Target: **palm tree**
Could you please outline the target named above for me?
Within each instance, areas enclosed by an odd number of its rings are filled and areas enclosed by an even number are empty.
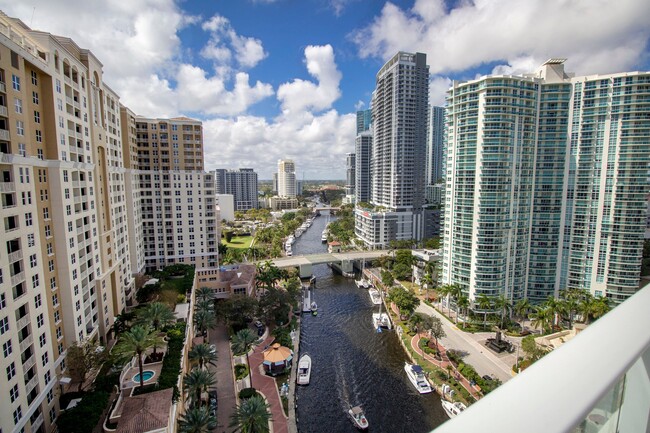
[[[530,311],[531,305],[527,298],[522,298],[515,303],[514,307],[514,311],[515,313],[518,317],[522,318],[522,323],[520,324],[523,331],[523,327],[524,321],[527,316],[529,309]]]
[[[601,317],[611,310],[611,305],[608,297],[597,297],[595,301],[591,312],[592,316],[595,320]]]
[[[459,311],[465,310],[465,322],[467,319],[467,313],[466,309],[468,308],[470,304],[469,299],[466,295],[463,294],[458,297],[457,301],[457,306]],[[457,321],[455,322],[458,322],[458,313],[457,316]]]
[[[269,433],[269,422],[272,420],[268,405],[261,395],[255,395],[250,398],[243,401],[231,417],[230,427],[235,427],[237,432],[246,433]]]
[[[216,319],[214,313],[210,311],[201,310],[195,311],[194,318],[194,322],[197,327],[201,332],[203,336],[203,342],[206,343],[207,331],[208,329],[216,326]]]
[[[137,322],[135,323],[142,325],[148,325],[155,330],[158,331],[167,326],[172,324],[177,320],[173,312],[166,303],[158,302],[153,302],[148,305],[138,313]]]
[[[500,325],[502,329],[504,326],[504,321],[506,312],[511,308],[511,302],[507,299],[505,295],[501,294],[501,295],[494,299],[494,306],[497,310],[501,312],[501,320]]]
[[[463,292],[461,286],[457,284],[453,284],[450,288],[450,290],[447,296],[451,296],[454,300],[456,304],[456,324],[458,323],[459,307],[458,303],[458,299],[463,295]]]
[[[580,301],[579,310],[586,324],[590,323],[592,319],[596,319],[607,313],[611,308],[608,297],[593,297],[589,292],[585,292],[585,297]]]
[[[232,347],[233,353],[238,354],[246,353],[247,364],[249,365],[249,375],[250,387],[253,388],[252,381],[252,369],[250,365],[248,353],[253,345],[257,341],[257,337],[252,333],[250,329],[244,328],[235,334],[232,340]]]
[[[569,329],[572,328],[575,315],[579,311],[580,307],[580,300],[583,298],[586,291],[579,289],[572,288],[563,291],[561,296],[560,305],[562,313],[566,314],[569,324]]]
[[[209,388],[213,387],[216,383],[216,379],[214,373],[204,369],[199,369],[195,368],[188,373],[183,377],[183,384],[186,391],[189,395],[194,395],[195,401],[199,408],[201,407],[201,394],[208,391]]]
[[[189,359],[194,362],[198,363],[199,368],[201,369],[208,364],[216,366],[217,356],[216,352],[212,350],[208,344],[203,343],[195,346],[190,350],[189,355]]]
[[[129,355],[130,357],[137,356],[140,381],[140,387],[144,386],[143,372],[142,355],[150,348],[154,347],[163,343],[162,339],[157,332],[148,327],[137,325],[122,333],[118,342],[114,350],[117,355]]]
[[[550,295],[544,303],[545,306],[548,307],[551,312],[552,316],[552,328],[556,327],[558,316],[562,311],[562,305],[558,299],[551,296]]]
[[[198,407],[200,408],[190,408],[179,420],[179,429],[181,433],[205,433],[209,432],[217,427],[216,418],[209,413],[209,408],[205,407],[204,408]]]
[[[215,294],[214,296],[214,292],[211,288],[207,287],[200,287],[196,290],[195,295],[196,301],[210,301],[214,300]]]
[[[484,316],[484,324],[483,322],[484,328],[486,325],[486,321],[488,310],[491,309],[492,304],[492,300],[486,295],[482,293],[478,296],[477,300],[477,304],[480,309],[483,310]]]
[[[450,294],[451,289],[451,285],[443,285],[438,287],[437,287],[436,291],[439,297],[439,301],[441,305],[441,308],[444,315],[444,310],[442,307],[442,299],[446,297]],[[449,304],[447,303],[447,304],[449,308]]]
[[[553,321],[554,313],[550,307],[545,305],[536,306],[531,315],[532,322],[532,326],[536,328],[541,328],[545,334]]]

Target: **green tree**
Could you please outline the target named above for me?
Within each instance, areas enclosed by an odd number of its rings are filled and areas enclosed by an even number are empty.
[[[445,337],[446,335],[442,322],[440,318],[436,316],[432,316],[431,326],[429,330],[431,337],[433,337],[436,345],[436,350],[438,350],[438,340]]]
[[[78,392],[82,390],[89,373],[94,370],[99,369],[106,358],[106,353],[103,347],[100,347],[96,341],[91,340],[87,340],[79,344],[76,340],[66,351],[65,362],[68,372],[73,382],[78,382]]]
[[[410,317],[420,303],[420,299],[412,292],[408,290],[401,286],[396,286],[390,290],[389,294],[387,299],[398,307],[401,315],[408,317]]]
[[[396,279],[399,280],[404,281],[409,279],[411,275],[412,271],[410,267],[403,263],[396,263],[394,266],[392,271]]]
[[[456,302],[458,307],[459,311],[465,311],[465,315],[467,319],[467,310],[470,304],[469,299],[466,295],[462,294],[464,295],[459,296]]]
[[[504,323],[506,314],[511,308],[511,302],[507,299],[505,295],[502,294],[494,299],[494,306],[496,310],[500,312],[500,316],[501,318],[500,323],[500,327],[504,329]]]
[[[382,283],[386,289],[388,289],[392,286],[394,282],[394,278],[392,273],[388,270],[384,269],[383,268],[380,274],[381,276]]]
[[[136,356],[140,375],[140,387],[144,387],[143,370],[143,366],[142,355],[150,348],[161,345],[164,342],[157,332],[148,327],[137,325],[122,334],[113,351],[116,355],[121,356],[127,355],[130,357]]]
[[[166,303],[159,302],[154,302],[149,304],[138,312],[136,323],[145,326],[149,326],[155,330],[158,331],[168,326],[176,322],[176,318],[173,312]]]
[[[246,433],[266,433],[270,432],[269,423],[272,419],[268,404],[260,395],[255,395],[250,398],[242,401],[236,411],[232,414],[231,418],[230,427],[235,427],[237,432]]]
[[[522,298],[515,303],[514,307],[514,311],[517,317],[521,318],[522,322],[520,324],[523,331],[524,320],[527,318],[529,312],[532,307],[528,299],[526,298]]]
[[[455,322],[457,325],[458,321],[458,317],[460,313],[460,307],[458,301],[463,294],[462,288],[459,284],[455,284],[451,285],[450,290],[448,295],[452,298],[454,299],[454,303],[456,304],[456,310],[455,308],[456,316]]]
[[[481,293],[478,297],[476,301],[478,306],[483,311],[484,316],[484,320],[483,324],[485,328],[486,325],[488,311],[492,308],[492,299],[483,293]]]
[[[204,310],[199,310],[194,312],[194,323],[200,331],[203,336],[203,342],[206,343],[207,341],[207,330],[216,326],[216,318],[213,312]]]
[[[196,289],[195,296],[196,301],[213,301],[215,298],[215,294],[213,289],[208,287],[200,287]]]
[[[536,328],[541,328],[544,333],[548,333],[551,326],[552,326],[554,315],[554,313],[551,308],[543,304],[535,307],[530,317],[532,321],[532,326]]]
[[[243,327],[252,320],[259,306],[259,302],[255,298],[244,295],[234,295],[229,298],[219,302],[217,305],[217,310],[219,317],[221,317],[225,320],[227,324],[240,328]]]
[[[209,364],[215,366],[216,366],[217,356],[216,351],[211,349],[209,345],[204,343],[194,346],[189,352],[189,359],[194,363],[198,364],[199,368],[202,369]]]
[[[249,369],[249,375],[250,387],[253,387],[252,380],[252,367],[249,360],[249,352],[250,350],[257,340],[257,337],[252,333],[250,329],[246,328],[236,333],[233,337],[232,342],[232,347],[233,353],[238,354],[246,354],[247,362]]]
[[[444,311],[442,303],[443,298],[447,298],[447,302],[448,310],[450,309],[449,298],[450,295],[453,287],[453,285],[446,284],[441,286],[437,287],[436,291],[438,296],[441,308],[444,314]]]
[[[533,335],[528,335],[522,339],[521,346],[522,350],[527,354],[530,359],[534,362],[544,356],[547,352],[545,350],[538,346]]]
[[[217,422],[215,417],[210,414],[208,407],[201,407],[188,409],[186,413],[179,418],[179,431],[182,433],[207,433],[217,428]]]
[[[216,384],[215,373],[212,372],[206,369],[200,369],[194,368],[183,377],[183,382],[184,388],[194,401],[193,406],[201,408],[201,397],[202,393],[207,391]]]

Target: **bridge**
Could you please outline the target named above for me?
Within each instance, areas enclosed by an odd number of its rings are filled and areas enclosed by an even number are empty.
[[[336,211],[340,210],[340,207],[326,206],[317,206],[319,207],[314,207],[313,210],[316,211],[332,210]]]
[[[382,256],[391,254],[394,250],[373,250],[371,251],[355,251],[340,253],[324,253],[305,255],[278,258],[271,260],[273,264],[279,268],[299,268],[301,278],[307,278],[313,276],[312,267],[314,265],[332,263],[340,264],[342,272],[353,272],[353,262],[365,259],[372,260]]]

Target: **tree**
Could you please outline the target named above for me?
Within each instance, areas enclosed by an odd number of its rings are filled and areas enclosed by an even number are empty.
[[[528,335],[522,339],[521,346],[522,350],[527,354],[530,359],[534,362],[544,356],[547,352],[547,351],[538,346],[533,335]]]
[[[235,334],[232,340],[232,347],[233,353],[238,354],[246,354],[247,363],[249,366],[249,373],[250,387],[253,387],[252,382],[252,368],[250,364],[249,357],[249,352],[251,348],[257,340],[257,337],[253,334],[249,328],[246,328],[241,330]]]
[[[567,315],[566,316],[569,325],[568,328],[572,329],[575,315],[579,312],[580,306],[580,301],[583,297],[585,292],[584,290],[572,288],[573,289],[568,289],[561,292],[561,298],[559,302],[560,310],[563,316]]]
[[[221,317],[225,320],[227,324],[235,326],[238,328],[244,327],[254,316],[259,304],[257,299],[244,295],[240,295],[238,294],[217,303],[217,310],[219,317]]]
[[[553,321],[554,314],[550,307],[543,305],[538,305],[533,311],[530,318],[532,319],[532,326],[536,328],[541,328],[545,334],[547,333]]]
[[[500,327],[504,329],[504,322],[506,313],[510,310],[511,306],[510,301],[502,294],[494,299],[494,306],[498,312],[499,311],[501,316]]]
[[[208,344],[203,343],[195,346],[189,351],[189,359],[194,362],[198,364],[199,368],[201,369],[208,364],[216,366],[217,356],[216,351],[212,350]]]
[[[99,368],[107,357],[103,347],[100,347],[96,341],[88,340],[80,344],[75,341],[66,351],[65,363],[69,374],[73,382],[78,382],[78,387],[77,392],[81,391],[89,373],[94,370]]]
[[[420,299],[414,294],[409,290],[406,289],[401,286],[396,286],[390,290],[389,294],[387,299],[398,307],[402,315],[409,317],[413,314],[414,311],[420,303]]]
[[[450,296],[454,299],[456,306],[456,318],[455,323],[457,324],[458,322],[459,310],[458,300],[463,294],[462,288],[461,286],[457,284],[453,284],[450,288],[448,295],[449,296]]]
[[[394,280],[393,274],[388,270],[384,269],[382,269],[381,273],[381,277],[382,283],[385,287],[387,289],[393,286]]]
[[[464,295],[459,296],[457,300],[457,304],[459,311],[465,310],[465,316],[467,316],[467,308],[468,308],[470,304],[469,299],[466,295],[462,294]]]
[[[448,284],[440,286],[436,289],[439,299],[439,301],[441,305],[441,310],[442,308],[442,299],[446,297],[448,298],[450,295],[453,286]],[[449,300],[447,303],[448,309],[449,311]],[[444,314],[444,310],[443,308],[443,312]]]
[[[551,328],[554,328],[557,324],[557,318],[562,311],[562,305],[559,300],[551,296],[549,296],[543,305],[549,309],[552,319],[551,324]]]
[[[196,301],[212,301],[215,299],[215,295],[214,290],[208,287],[200,287],[196,289],[195,296]]]
[[[140,387],[144,386],[143,372],[142,355],[150,348],[161,345],[164,342],[157,332],[148,327],[137,325],[120,335],[120,338],[113,351],[119,356],[127,355],[130,357],[136,356],[138,361],[139,374],[140,380]]]
[[[436,350],[438,350],[438,340],[445,337],[446,335],[442,322],[440,318],[436,316],[432,316],[431,328],[429,330],[431,337],[433,337],[436,345]]]
[[[216,319],[214,313],[210,311],[203,310],[195,311],[194,318],[194,322],[196,326],[201,332],[203,336],[203,342],[206,343],[207,341],[207,330],[216,326]]]
[[[480,309],[483,310],[484,318],[484,328],[486,324],[488,311],[489,310],[490,310],[492,306],[492,300],[485,293],[481,293],[478,297],[477,300],[477,304]]]
[[[268,405],[261,395],[255,395],[250,398],[243,401],[231,417],[230,427],[235,427],[237,432],[246,433],[266,433],[270,432],[269,423],[272,419]]]
[[[206,433],[216,429],[217,425],[216,418],[210,414],[208,407],[200,407],[198,408],[190,408],[179,420],[179,429],[181,433]]]
[[[527,317],[528,313],[531,308],[531,304],[527,298],[522,298],[515,303],[514,307],[514,311],[517,316],[522,319],[522,323],[520,324],[523,330],[524,321]]]
[[[203,392],[207,392],[209,388],[213,387],[216,383],[215,373],[205,369],[198,369],[193,369],[183,377],[183,384],[186,391],[195,400],[193,405],[198,405],[199,409],[201,406],[201,396]]]
[[[411,276],[412,270],[410,267],[403,263],[396,263],[393,268],[393,273],[396,279],[403,281],[407,280]]]
[[[149,326],[155,330],[158,331],[172,324],[177,320],[173,312],[166,303],[158,302],[153,302],[148,305],[138,313],[136,323],[142,325]]]

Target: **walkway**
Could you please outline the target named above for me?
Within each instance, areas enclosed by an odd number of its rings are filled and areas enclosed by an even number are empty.
[[[209,366],[211,372],[215,372],[217,381],[218,406],[217,411],[217,421],[218,425],[217,432],[232,432],[236,429],[228,427],[231,416],[236,410],[236,399],[234,383],[233,367],[231,361],[232,357],[230,347],[227,330],[224,324],[220,324],[215,328],[209,330],[209,343],[216,345],[218,358],[216,366]]]
[[[343,253],[325,253],[293,256],[276,258],[272,260],[273,264],[279,268],[296,267],[303,265],[313,265],[329,263],[367,259],[375,259],[385,255],[389,255],[395,250],[374,250],[370,251],[351,251]],[[261,261],[258,263],[262,263],[265,261]]]
[[[275,379],[263,373],[262,367],[263,357],[263,352],[274,340],[274,336],[268,336],[263,342],[256,346],[253,352],[249,357],[252,374],[252,383],[253,387],[263,394],[266,398],[269,404],[272,417],[272,433],[288,433],[288,427],[287,418],[285,415],[281,400],[276,384]]]

